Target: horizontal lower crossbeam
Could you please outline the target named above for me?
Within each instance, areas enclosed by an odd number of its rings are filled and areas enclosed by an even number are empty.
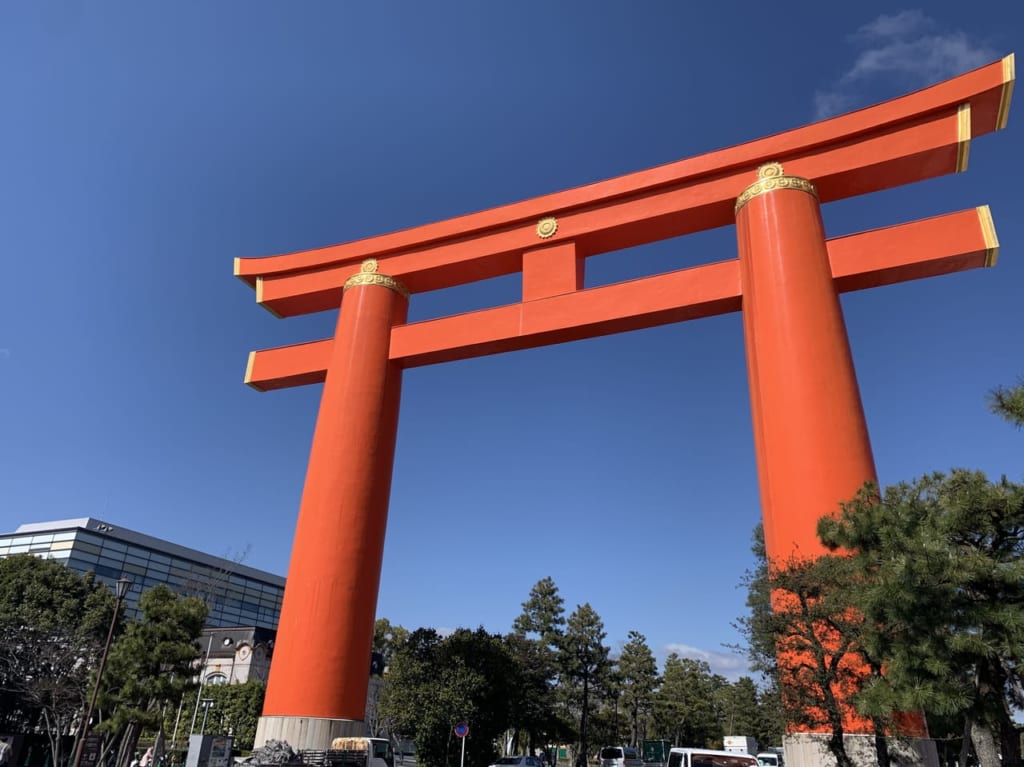
[[[738,311],[742,301],[739,262],[734,259],[567,294],[398,326],[392,330],[390,358],[406,368],[577,340]],[[988,206],[828,240],[828,253],[837,290],[846,292],[993,265],[999,248]],[[245,382],[260,391],[323,382],[333,338],[251,352]]]

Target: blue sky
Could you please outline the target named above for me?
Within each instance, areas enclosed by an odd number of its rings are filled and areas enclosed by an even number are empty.
[[[330,336],[333,313],[279,321],[256,305],[253,292],[232,276],[232,258],[288,252],[361,238],[551,192],[742,142],[890,98],[1024,49],[1024,4],[931,2],[925,8],[882,3],[494,2],[33,2],[0,5],[0,528],[8,532],[24,522],[90,516],[285,574],[320,387],[259,394],[241,383],[249,350]],[[613,649],[637,629],[662,659],[672,648],[734,678],[745,664],[722,646],[739,641],[731,623],[745,611],[741,575],[752,565],[748,541],[760,514],[739,314],[569,344],[407,371],[378,613],[409,628],[470,626],[506,632],[535,581],[552,576],[570,610],[587,601],[601,614]],[[843,303],[881,481],[889,483],[957,465],[1022,479],[1024,436],[986,412],[985,393],[1024,375],[1023,117],[1017,104],[1006,130],[973,142],[968,173],[824,206],[830,237],[990,203],[1002,248],[998,267],[843,296]],[[735,256],[732,227],[588,260],[588,287]],[[413,297],[412,320],[517,301],[514,276]]]

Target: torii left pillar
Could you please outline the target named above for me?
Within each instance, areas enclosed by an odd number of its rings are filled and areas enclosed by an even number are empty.
[[[335,737],[365,734],[364,716],[372,646],[372,631],[378,594],[397,429],[402,369],[388,359],[392,326],[406,322],[409,292],[399,281],[377,272],[377,261],[368,258],[361,271],[346,282],[321,399],[299,513],[275,649],[262,716],[258,724],[255,741],[284,740],[294,748],[322,748]]]

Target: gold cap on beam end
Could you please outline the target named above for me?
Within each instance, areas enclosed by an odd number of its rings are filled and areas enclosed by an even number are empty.
[[[976,208],[978,215],[986,250],[985,263],[985,267],[991,267],[995,266],[998,259],[999,245],[990,209],[988,205],[983,205]]]

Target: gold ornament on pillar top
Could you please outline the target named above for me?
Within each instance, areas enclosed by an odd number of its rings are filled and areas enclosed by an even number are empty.
[[[542,239],[547,239],[553,236],[558,231],[558,223],[556,218],[552,217],[545,217],[540,220],[537,225],[536,230],[537,235]]]
[[[761,165],[758,169],[758,180],[747,187],[737,198],[733,213],[738,214],[741,208],[751,199],[762,194],[780,189],[791,189],[808,193],[817,198],[818,194],[814,184],[802,177],[784,175],[782,165],[777,162]]]
[[[411,295],[405,285],[393,277],[378,273],[378,261],[374,258],[370,258],[363,261],[360,268],[360,272],[347,279],[343,288],[343,292],[347,291],[352,287],[362,285],[378,285],[392,290],[407,298]]]

